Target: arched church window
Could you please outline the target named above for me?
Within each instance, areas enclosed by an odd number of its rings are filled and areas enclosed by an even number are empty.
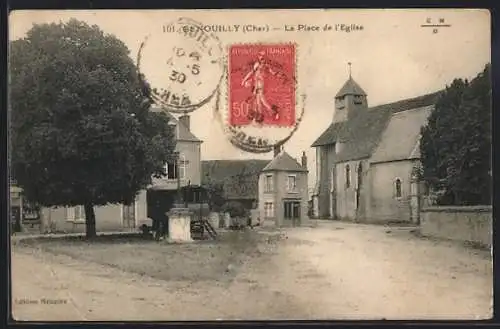
[[[350,186],[350,166],[347,164],[345,168],[345,184],[346,188],[349,188]]]
[[[360,162],[357,169],[357,188],[359,189],[361,188],[362,180],[362,163]]]
[[[401,198],[402,196],[402,183],[400,179],[398,178],[397,178],[394,183],[395,195],[396,198]]]

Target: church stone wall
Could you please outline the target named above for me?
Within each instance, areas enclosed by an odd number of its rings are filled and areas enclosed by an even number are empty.
[[[366,160],[357,160],[340,163],[336,165],[336,172],[337,196],[336,217],[339,219],[349,220],[359,222],[364,222],[369,212],[370,205],[370,201],[368,197],[370,194],[370,176],[369,165]],[[350,183],[347,187],[347,175],[346,166],[349,165],[349,171]],[[358,169],[361,163],[361,180],[359,180]]]
[[[335,163],[335,144],[331,145],[321,146],[320,149],[321,175],[316,178],[320,180],[319,191],[319,215],[321,219],[330,218],[334,215],[330,213],[331,191],[331,181],[332,169],[334,169]]]
[[[413,166],[413,162],[409,160],[400,161],[372,164],[370,165],[371,185],[370,210],[367,216],[367,221],[372,222],[411,222],[410,207],[410,188],[411,174]],[[401,198],[396,197],[396,180],[401,179]]]

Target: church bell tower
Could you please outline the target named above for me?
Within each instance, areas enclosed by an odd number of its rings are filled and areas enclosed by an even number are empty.
[[[362,110],[366,110],[368,106],[367,101],[367,95],[361,87],[356,83],[352,77],[351,70],[351,63],[348,63],[349,69],[349,77],[343,86],[335,96],[335,109],[333,121],[334,123],[347,121],[358,111]]]

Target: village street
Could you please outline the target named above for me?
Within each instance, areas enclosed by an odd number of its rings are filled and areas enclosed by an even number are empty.
[[[281,319],[484,319],[491,316],[493,276],[489,252],[464,247],[456,243],[421,239],[410,233],[408,228],[401,228],[328,222],[320,222],[317,227],[287,229],[282,231],[282,238],[276,242],[262,245],[257,256],[252,257],[241,266],[233,280],[229,283],[205,281],[196,282],[164,281],[125,272],[118,269],[61,256],[14,246],[12,261],[13,316],[18,320],[77,320],[104,321],[150,320]],[[64,304],[42,304],[43,298],[55,301],[59,300]],[[31,301],[31,304],[22,304],[22,299]]]

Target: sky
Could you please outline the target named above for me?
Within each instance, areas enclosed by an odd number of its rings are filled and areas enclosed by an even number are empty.
[[[310,145],[331,124],[334,113],[334,96],[348,78],[348,62],[352,63],[352,76],[368,95],[368,105],[373,106],[427,94],[442,89],[455,78],[474,78],[491,59],[491,31],[490,14],[487,10],[459,9],[350,9],[309,10],[170,10],[14,11],[9,18],[9,36],[11,40],[22,38],[34,24],[65,21],[74,18],[97,25],[106,33],[115,35],[129,47],[131,57],[135,61],[139,47],[146,35],[157,33],[163,26],[181,17],[189,17],[206,26],[240,26],[237,32],[215,32],[223,46],[240,43],[263,43],[294,42],[297,46],[297,93],[307,97],[304,106],[304,117],[297,131],[284,147],[289,154],[298,159],[304,150],[308,156],[309,178],[309,188],[314,186],[316,177],[315,151]],[[201,151],[203,160],[224,159],[270,159],[272,154],[256,154],[245,152],[231,145],[213,114],[214,102],[211,101],[191,114],[191,131],[204,142]],[[424,24],[437,24],[441,18],[451,27],[439,28],[438,33],[433,33],[433,28],[420,26]],[[334,30],[339,24],[355,25],[361,29],[349,32]],[[244,32],[245,25],[268,27],[269,31]],[[319,31],[298,31],[298,26],[319,27]],[[165,42],[165,54],[171,49],[171,44]],[[322,30],[325,25],[333,26],[331,31]],[[144,63],[153,67],[155,63]],[[221,93],[228,93],[223,87]],[[288,31],[294,26],[296,31]]]

